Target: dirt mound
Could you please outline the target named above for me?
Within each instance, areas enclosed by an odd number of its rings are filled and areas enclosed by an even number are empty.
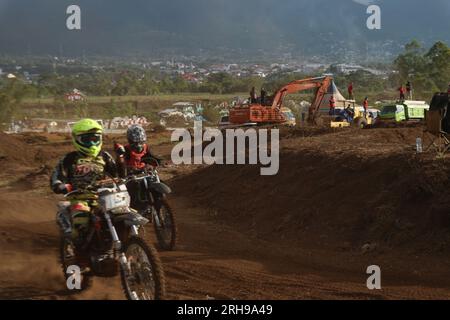
[[[49,140],[48,136],[43,133],[38,135],[39,134],[31,133],[24,133],[19,136],[23,139],[22,140],[28,144],[40,144],[49,142]]]
[[[280,137],[283,138],[308,137],[317,136],[334,133],[336,132],[336,129],[335,129],[328,127],[308,126],[304,126],[306,127],[302,127],[286,128],[284,127],[280,128]]]
[[[6,134],[0,131],[0,169],[16,164],[25,165],[30,165],[30,159],[33,159],[35,151],[34,148],[28,145],[20,139]]]
[[[450,171],[449,161],[437,162],[432,155],[416,156],[413,150],[416,138],[422,129],[409,128],[391,130],[350,130],[324,136],[288,139],[282,142],[279,173],[275,176],[260,176],[259,166],[211,166],[176,180],[173,186],[177,193],[190,194],[196,204],[210,209],[211,215],[250,234],[270,240],[282,239],[339,247],[349,243],[359,246],[369,243],[376,243],[388,246],[393,245],[417,250],[440,249],[450,249],[450,237],[446,235],[450,224],[450,217],[447,212],[450,205],[446,191],[450,185],[448,178]]]
[[[441,299],[450,297],[449,266],[447,244],[450,244],[447,191],[448,185],[448,161],[436,162],[432,155],[416,157],[413,150],[418,129],[347,131],[311,134],[293,134],[282,139],[280,171],[277,176],[261,177],[258,166],[214,166],[201,169],[195,166],[177,166],[161,169],[164,178],[175,192],[169,198],[177,215],[180,238],[177,252],[160,252],[166,273],[168,297],[172,299],[325,299]],[[55,205],[61,198],[52,194],[48,187],[48,174],[56,161],[71,149],[70,140],[55,135],[29,140],[35,148],[44,147],[36,157],[53,165],[41,166],[37,160],[34,167],[11,173],[11,186],[1,178],[4,187],[0,195],[0,252],[5,262],[0,265],[0,299],[124,299],[119,279],[95,278],[93,288],[82,294],[72,294],[66,290],[63,274],[57,261],[58,229],[55,222]],[[364,272],[367,266],[375,263],[383,269],[383,290],[366,291]],[[151,136],[157,154],[170,155],[171,145]],[[415,254],[399,248],[425,252],[442,250],[436,254]],[[178,176],[177,181],[168,180],[167,174]],[[105,145],[111,146],[113,137],[107,137]]]

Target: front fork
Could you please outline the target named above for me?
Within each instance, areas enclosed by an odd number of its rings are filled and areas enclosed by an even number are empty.
[[[161,225],[161,220],[160,220],[157,209],[154,206],[154,210],[152,210],[153,222],[154,220],[155,225],[159,228],[161,228],[162,224]]]
[[[153,193],[150,190],[147,179],[143,180],[145,190],[149,191],[148,192],[149,203],[151,206],[151,215],[153,223],[159,228],[162,226],[161,221],[158,214],[158,207],[160,207],[159,201],[160,202],[161,200],[157,197],[155,197]],[[161,197],[163,197],[162,194]]]
[[[116,229],[112,223],[109,213],[105,212],[104,215],[106,221],[111,234],[111,235],[113,242],[113,247],[115,251],[116,252],[120,252],[119,255],[119,261],[121,266],[125,272],[129,275],[131,271],[127,258],[125,254],[121,249],[122,249],[122,243],[119,238]],[[137,231],[135,226],[133,226],[132,230],[132,234]]]

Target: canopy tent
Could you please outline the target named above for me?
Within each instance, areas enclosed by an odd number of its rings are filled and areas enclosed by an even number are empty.
[[[319,108],[321,113],[322,112],[327,113],[329,112],[329,102],[332,96],[333,97],[334,97],[336,108],[345,108],[346,106],[346,102],[353,105],[354,100],[348,100],[342,95],[337,87],[334,82],[335,81],[331,81],[331,83],[328,89],[328,91],[324,96]]]

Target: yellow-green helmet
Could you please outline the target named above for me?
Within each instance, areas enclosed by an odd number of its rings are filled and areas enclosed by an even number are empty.
[[[95,157],[100,153],[102,146],[102,135],[103,129],[102,125],[98,122],[92,119],[82,119],[74,124],[72,127],[72,133],[73,143],[77,151],[78,151],[85,155]]]

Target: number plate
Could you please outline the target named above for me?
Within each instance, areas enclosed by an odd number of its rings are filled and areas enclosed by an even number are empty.
[[[114,193],[106,195],[101,197],[100,202],[103,207],[106,211],[110,211],[114,209],[126,207],[129,207],[130,203],[130,197],[128,193],[129,192],[116,192],[118,193]]]

